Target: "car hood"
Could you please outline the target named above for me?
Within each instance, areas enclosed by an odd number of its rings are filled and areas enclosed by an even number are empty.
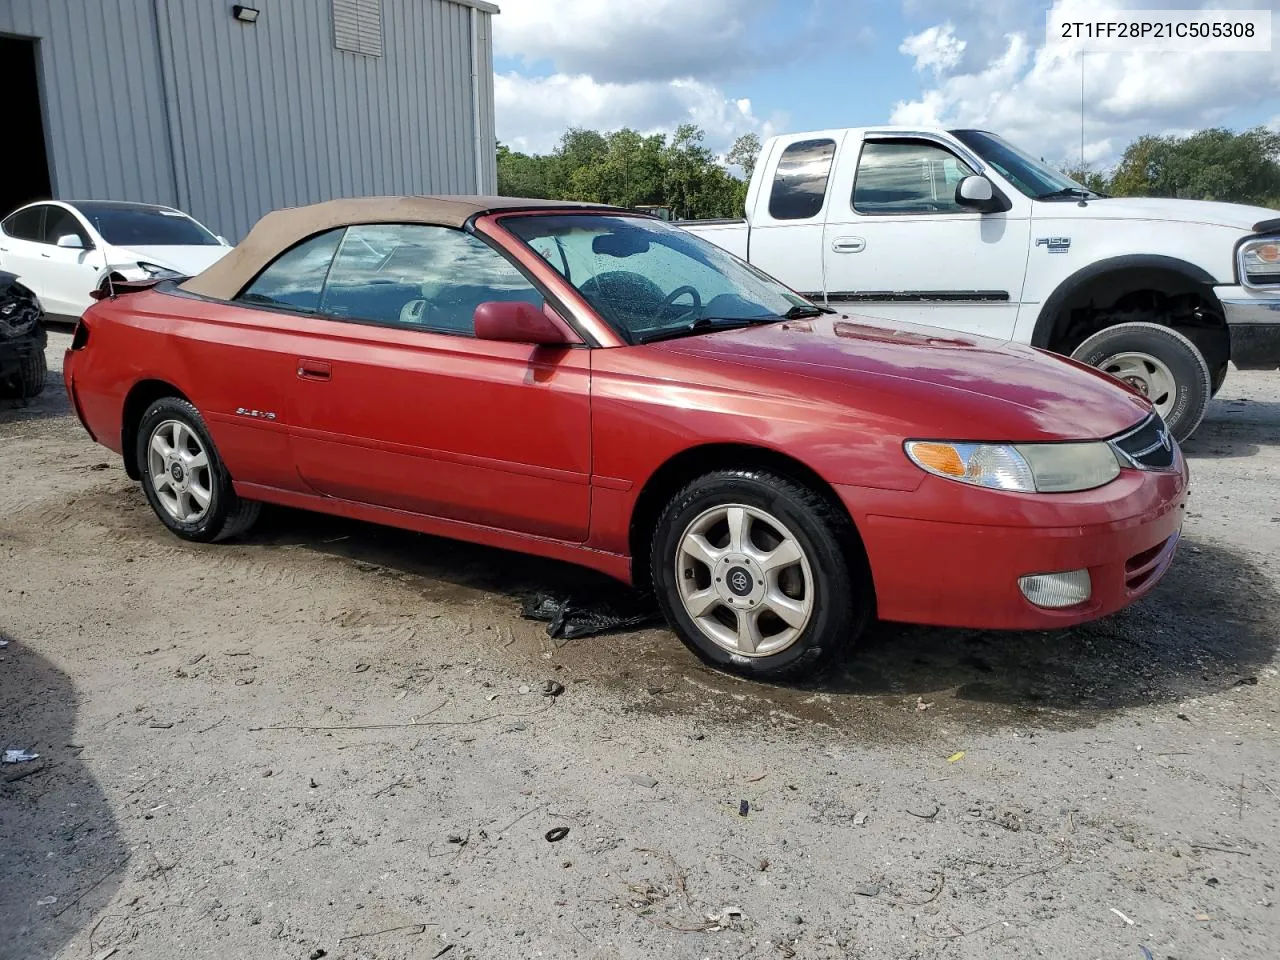
[[[157,265],[189,277],[200,273],[229,253],[232,247],[219,245],[183,245],[179,246],[159,246],[111,247],[112,266],[130,264],[143,261]]]
[[[1251,233],[1258,222],[1280,218],[1280,210],[1240,204],[1193,200],[1126,197],[1112,197],[1089,201],[1083,208],[1076,202],[1053,201],[1036,203],[1036,218],[1081,219],[1126,219],[1205,224],[1232,228]]]
[[[885,427],[921,438],[1000,441],[1079,440],[1108,438],[1140,422],[1152,409],[1148,402],[1111,378],[1079,363],[1019,345],[909,324],[897,324],[846,315],[832,315],[810,320],[785,322],[662,341],[651,347],[690,357],[738,365],[739,373],[733,377],[754,393],[785,393],[840,405],[878,418]]]

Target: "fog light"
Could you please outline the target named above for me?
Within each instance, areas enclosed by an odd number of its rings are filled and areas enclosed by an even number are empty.
[[[1074,606],[1088,601],[1091,596],[1091,580],[1087,568],[1068,572],[1025,576],[1019,578],[1019,586],[1026,599],[1035,605],[1044,608],[1062,608]]]

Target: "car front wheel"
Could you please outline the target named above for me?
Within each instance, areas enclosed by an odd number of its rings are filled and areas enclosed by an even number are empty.
[[[191,541],[208,542],[227,539],[245,532],[257,518],[261,504],[239,498],[232,488],[230,478],[214,446],[202,417],[192,404],[177,397],[164,397],[154,402],[144,414],[139,427],[136,454],[144,492],[158,518],[177,536]]]
[[[699,477],[674,496],[659,519],[651,549],[651,575],[660,607],[682,641],[708,664],[760,679],[793,679],[826,668],[845,653],[864,628],[872,607],[870,583],[852,525],[839,507],[815,491],[788,478],[763,470],[721,470]]]

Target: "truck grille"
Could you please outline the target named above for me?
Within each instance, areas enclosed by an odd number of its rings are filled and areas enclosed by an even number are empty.
[[[1123,461],[1138,469],[1149,470],[1167,470],[1174,466],[1176,443],[1160,416],[1154,413],[1135,428],[1114,438],[1110,442]]]

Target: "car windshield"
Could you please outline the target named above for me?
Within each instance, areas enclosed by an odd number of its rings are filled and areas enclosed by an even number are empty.
[[[1060,172],[1056,171],[994,134],[975,130],[953,130],[951,133],[993,167],[1022,193],[1034,199],[1075,199],[1101,196],[1084,187]]]
[[[121,206],[110,204],[80,203],[76,207],[108,244],[120,246],[197,246],[218,245],[219,241],[212,233],[185,214],[168,208],[144,206]]]
[[[763,323],[822,311],[771,278],[706,241],[660,221],[647,218],[593,214],[507,216],[501,223],[551,264],[573,285],[600,315],[633,344],[723,327]]]

